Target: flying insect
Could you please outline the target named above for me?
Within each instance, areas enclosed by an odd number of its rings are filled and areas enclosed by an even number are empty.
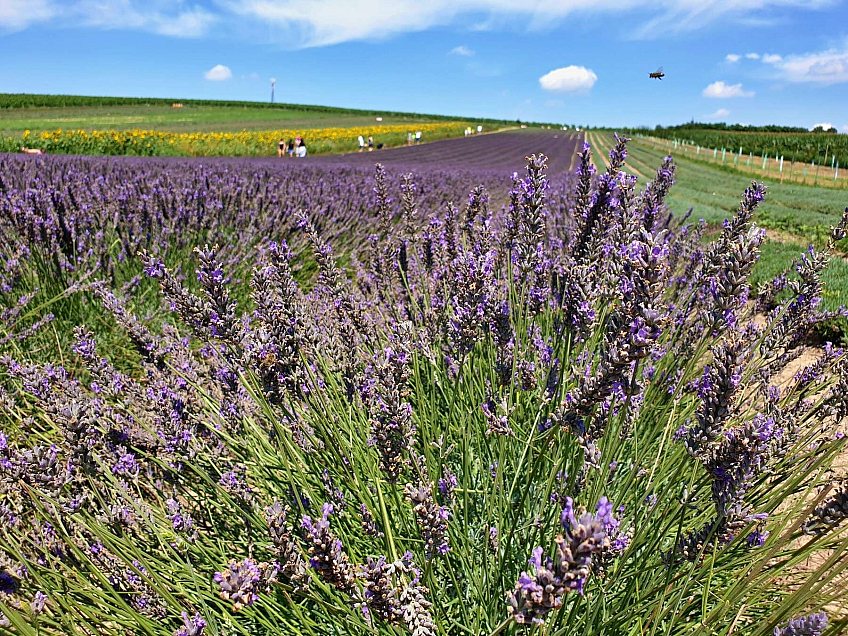
[[[658,68],[656,72],[649,73],[649,78],[655,78],[661,81],[662,79],[665,75],[661,66],[660,68]]]

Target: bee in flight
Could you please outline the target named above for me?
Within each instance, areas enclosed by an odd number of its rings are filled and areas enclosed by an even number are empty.
[[[649,78],[655,78],[661,81],[665,74],[664,75],[663,68],[661,67],[659,68],[658,68],[656,72],[649,73]]]

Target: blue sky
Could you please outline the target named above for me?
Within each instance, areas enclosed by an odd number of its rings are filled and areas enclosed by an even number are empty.
[[[23,92],[257,100],[269,100],[269,77],[277,77],[277,101],[611,126],[673,124],[694,119],[758,124],[775,123],[805,126],[826,123],[848,133],[848,5],[834,0],[125,0],[0,0],[0,92]],[[667,74],[664,81],[649,80],[647,74],[662,65]]]

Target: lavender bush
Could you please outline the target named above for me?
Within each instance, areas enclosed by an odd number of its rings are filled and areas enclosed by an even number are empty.
[[[809,364],[793,367],[823,313],[821,272],[848,229],[848,209],[826,247],[801,256],[793,280],[755,292],[747,281],[765,234],[754,223],[766,189],[753,182],[715,240],[706,243],[703,226],[675,217],[663,203],[675,177],[670,157],[642,189],[625,170],[626,141],[621,139],[609,154],[609,169],[596,175],[587,145],[580,150],[575,173],[549,176],[546,156],[535,154],[505,188],[491,173],[430,171],[415,175],[328,166],[258,174],[223,163],[204,168],[73,159],[26,163],[4,158],[0,195],[3,390],[0,394],[0,622],[13,633],[220,634],[509,634],[807,634],[840,633],[847,596],[839,582],[848,569],[846,487],[833,464],[846,445],[839,429],[847,415],[848,357],[829,345]]]

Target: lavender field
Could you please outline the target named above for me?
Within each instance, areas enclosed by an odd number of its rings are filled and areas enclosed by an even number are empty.
[[[848,407],[848,356],[828,343],[809,364],[795,364],[819,326],[835,317],[821,308],[823,270],[848,233],[848,209],[825,246],[798,255],[794,269],[756,289],[748,282],[766,233],[756,225],[758,210],[769,206],[766,187],[753,182],[712,242],[704,224],[664,205],[676,172],[668,157],[646,184],[625,172],[626,141],[598,150],[561,131],[518,131],[367,153],[299,159],[160,159],[0,155],[0,623],[5,633],[198,635],[333,634],[616,634],[840,634],[848,627],[848,486],[838,468]],[[590,152],[608,152],[609,169],[596,174]]]

